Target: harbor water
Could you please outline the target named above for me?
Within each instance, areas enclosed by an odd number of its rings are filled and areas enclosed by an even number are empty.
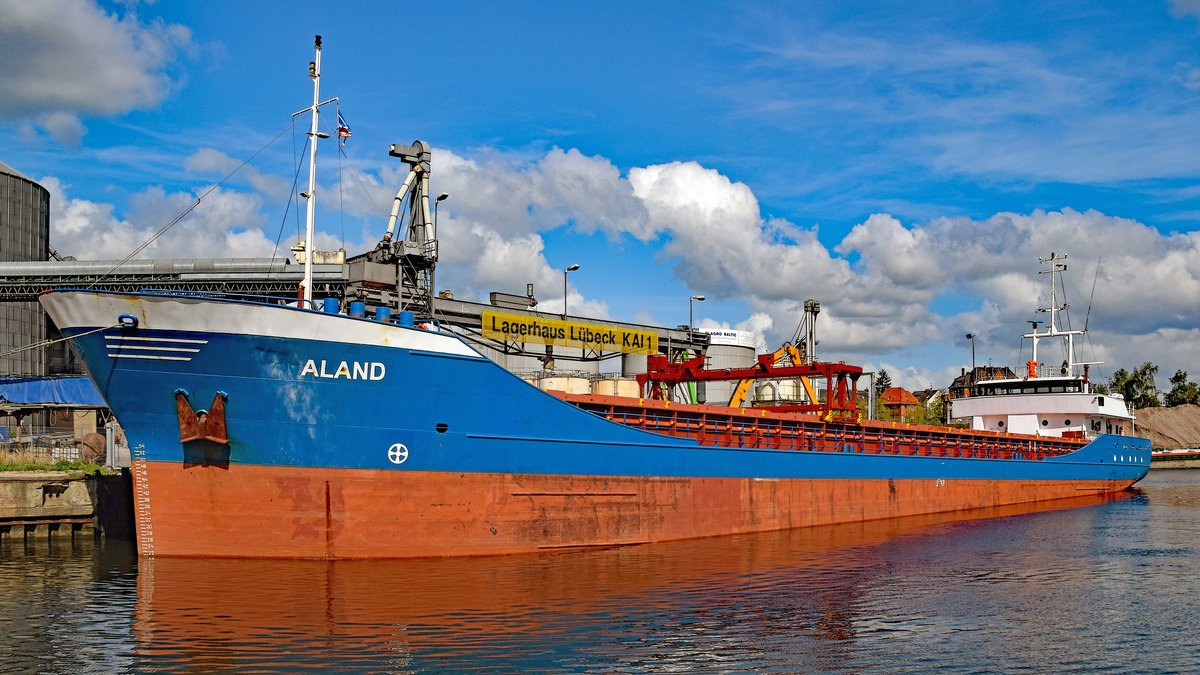
[[[754,672],[798,673],[1003,672],[1158,673],[1195,672],[1200,660],[1200,470],[1153,471],[1135,490],[1112,497],[1085,497],[1048,506],[990,511],[975,519],[959,514],[551,555],[399,561],[138,560],[131,544],[94,539],[4,539],[0,544],[0,672],[369,672],[384,673],[509,672],[565,673]]]

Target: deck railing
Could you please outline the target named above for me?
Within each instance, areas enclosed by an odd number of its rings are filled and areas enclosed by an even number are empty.
[[[986,459],[1021,459],[1036,460],[1067,454],[1079,449],[1086,442],[1077,439],[1041,438],[1037,439],[985,432],[961,431],[897,424],[893,426],[826,423],[788,418],[784,415],[746,414],[718,409],[701,410],[702,406],[673,406],[660,409],[618,404],[609,399],[601,402],[598,397],[567,395],[566,400],[614,422],[666,435],[693,439],[704,446],[820,452],[836,452]]]

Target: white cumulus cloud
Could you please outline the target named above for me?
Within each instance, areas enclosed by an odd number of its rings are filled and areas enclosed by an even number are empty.
[[[1058,303],[1069,303],[1072,328],[1088,323],[1092,341],[1081,345],[1084,357],[1106,360],[1110,371],[1155,359],[1166,373],[1189,368],[1190,347],[1200,336],[1200,233],[1166,234],[1131,219],[1072,209],[996,214],[986,219],[936,218],[924,223],[906,223],[886,213],[873,214],[828,246],[816,230],[764,215],[751,188],[695,161],[632,168],[624,175],[607,159],[554,148],[540,157],[505,155],[490,150],[470,158],[448,150],[435,150],[434,190],[453,194],[440,208],[438,289],[450,288],[462,299],[482,300],[493,290],[523,294],[527,283],[534,283],[542,312],[562,311],[563,264],[604,260],[613,266],[628,246],[648,247],[676,281],[710,299],[699,308],[696,324],[755,330],[762,350],[772,350],[793,337],[806,298],[821,300],[817,354],[826,359],[885,364],[897,383],[914,388],[940,384],[957,367],[895,364],[962,361],[970,351],[963,334],[973,332],[979,363],[1020,364],[1019,336],[1051,298],[1037,258],[1069,252],[1067,286]],[[253,173],[235,188],[226,185],[208,195],[194,212],[142,254],[146,257],[267,256],[274,248],[280,176]],[[124,215],[111,205],[68,197],[53,178],[44,181],[54,194],[52,242],[62,253],[94,258],[120,258],[189,205],[207,186],[173,194],[151,186],[136,194]],[[346,198],[347,211],[361,215],[362,241],[346,243],[352,253],[372,245],[382,234],[392,196],[405,174],[392,163],[359,171],[373,198]],[[566,300],[572,314],[609,318],[609,298],[582,296],[571,278]],[[207,173],[226,171],[233,161],[218,151],[202,150],[187,159],[187,168]],[[623,320],[645,320],[661,309],[636,297]],[[745,317],[704,318],[715,303],[744,305]],[[334,243],[328,227],[322,227],[321,246]],[[547,257],[547,241],[555,241],[554,266]]]
[[[194,47],[189,28],[156,20],[144,24],[132,9],[126,8],[121,16],[108,12],[90,0],[0,0],[0,51],[4,56],[4,67],[0,69],[0,118],[35,124],[64,145],[77,145],[85,130],[79,117],[116,114],[157,104],[170,93],[173,83],[170,71],[180,54]]]
[[[61,255],[87,259],[121,259],[153,237],[156,232],[195,202],[196,194],[168,193],[158,187],[149,187],[135,194],[130,201],[129,214],[117,215],[114,205],[69,197],[68,187],[53,177],[42,177],[38,182],[51,192],[51,243]],[[274,236],[265,236],[261,199],[255,195],[217,189],[208,194],[195,209],[139,254],[138,258],[269,257],[275,248]],[[288,255],[285,249],[275,255]]]

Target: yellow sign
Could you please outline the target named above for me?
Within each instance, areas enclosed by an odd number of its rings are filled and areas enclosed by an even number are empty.
[[[590,349],[600,351],[642,354],[656,354],[658,346],[658,334],[650,331],[633,330],[579,322],[487,311],[482,311],[482,336],[492,339]]]

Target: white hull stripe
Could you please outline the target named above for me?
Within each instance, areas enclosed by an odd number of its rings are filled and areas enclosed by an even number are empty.
[[[201,352],[199,347],[207,344],[208,340],[198,339],[147,337],[105,335],[105,343],[109,358],[126,358],[152,360],[191,361],[192,355]],[[169,356],[158,352],[181,354],[188,354],[188,356]]]
[[[187,361],[193,360],[189,357],[142,354],[113,353],[109,351],[108,358],[132,358],[137,359],[160,360]]]
[[[105,336],[106,340],[120,342],[167,342],[185,344],[207,344],[208,340],[177,338],[149,337],[121,336]]]
[[[156,346],[126,345],[110,343],[106,343],[107,349],[127,349],[131,351],[162,351],[171,352],[198,353],[201,349],[184,347],[172,347]]]

